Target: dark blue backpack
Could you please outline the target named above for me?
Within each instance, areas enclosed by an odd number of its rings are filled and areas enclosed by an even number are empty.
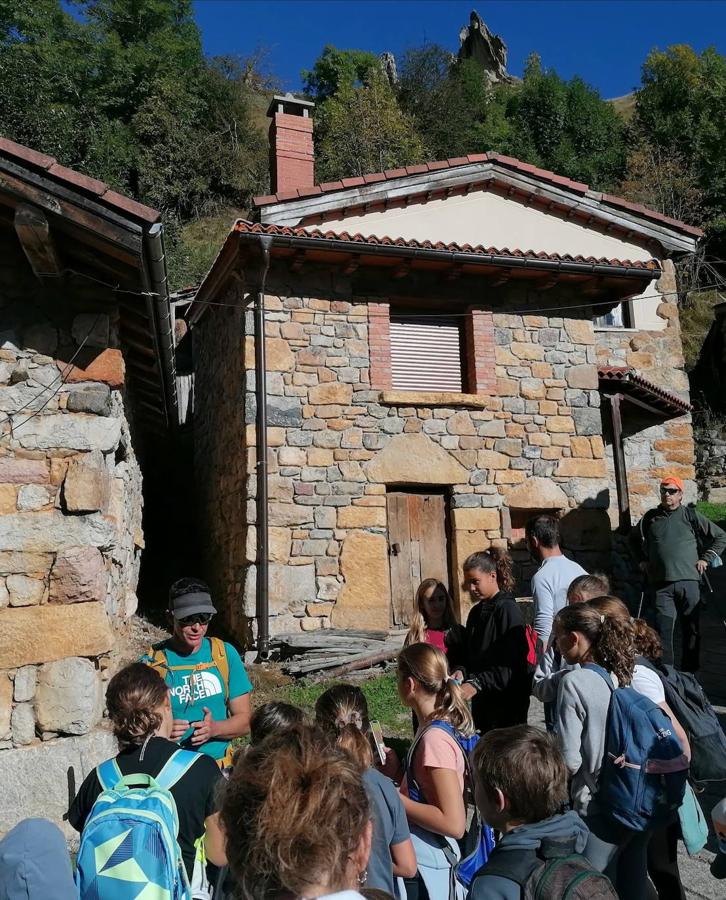
[[[683,800],[688,773],[688,763],[668,716],[651,700],[630,687],[615,688],[609,674],[598,665],[588,663],[584,666],[600,675],[610,688],[611,696],[607,720],[605,750],[597,792],[598,804],[603,814],[634,831],[643,831],[659,824],[665,824]]]
[[[453,869],[457,880],[466,887],[469,888],[477,872],[487,861],[494,847],[494,836],[491,827],[484,823],[474,801],[473,792],[473,773],[471,768],[470,757],[480,738],[478,734],[467,737],[458,732],[450,723],[442,720],[433,720],[428,726],[420,731],[412,743],[406,758],[405,766],[408,791],[411,799],[421,802],[426,802],[422,792],[413,775],[413,762],[414,754],[419,742],[425,733],[432,728],[442,729],[455,740],[462,751],[465,762],[465,792],[464,797],[467,824],[464,836],[458,841],[461,853],[461,859],[457,860],[444,836],[433,835],[441,838],[441,847]]]

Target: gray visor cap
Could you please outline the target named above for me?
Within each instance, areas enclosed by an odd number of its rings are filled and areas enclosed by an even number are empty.
[[[193,615],[203,613],[216,614],[216,610],[212,603],[211,596],[205,592],[194,592],[177,596],[171,601],[170,610],[174,618],[178,620]]]

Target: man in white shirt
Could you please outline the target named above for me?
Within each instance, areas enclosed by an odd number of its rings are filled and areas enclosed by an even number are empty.
[[[561,550],[558,520],[554,516],[542,514],[531,518],[526,525],[526,537],[529,550],[535,559],[540,560],[540,566],[531,581],[533,597],[534,617],[534,628],[546,647],[551,634],[554,616],[567,604],[567,589],[576,577],[588,574],[580,565],[566,557]],[[545,720],[548,730],[552,730],[554,723],[554,703],[549,702],[545,704]]]

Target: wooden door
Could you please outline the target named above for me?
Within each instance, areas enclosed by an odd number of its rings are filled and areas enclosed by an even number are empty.
[[[416,592],[422,580],[435,577],[449,587],[445,497],[441,494],[389,492],[387,498],[389,553],[392,603],[391,621],[394,626],[404,626],[410,623]]]

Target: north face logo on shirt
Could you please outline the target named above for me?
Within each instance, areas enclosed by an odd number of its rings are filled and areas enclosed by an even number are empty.
[[[182,683],[172,687],[171,692],[181,703],[193,703],[199,700],[203,700],[224,692],[224,687],[220,678],[216,673],[208,671],[194,672],[189,675],[182,676]]]

